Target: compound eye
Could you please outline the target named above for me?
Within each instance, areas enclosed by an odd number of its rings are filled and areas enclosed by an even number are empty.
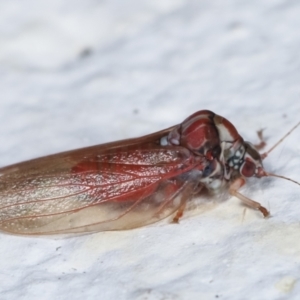
[[[253,162],[249,161],[245,161],[241,168],[241,171],[240,171],[243,176],[247,177],[251,177],[255,174],[256,166]]]

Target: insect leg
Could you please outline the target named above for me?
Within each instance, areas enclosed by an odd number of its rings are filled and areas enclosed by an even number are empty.
[[[187,201],[190,200],[194,193],[193,192],[195,189],[195,183],[193,182],[185,181],[182,186],[178,189],[174,189],[173,193],[169,195],[169,196],[159,207],[156,212],[156,215],[159,215],[175,198],[179,196],[180,197],[179,208],[177,208],[176,213],[172,221],[172,223],[179,223],[179,219],[183,216],[183,213],[185,209]]]
[[[202,190],[203,186],[201,185],[196,188],[196,189],[191,186],[190,186],[186,189],[182,195],[181,200],[181,204],[176,213],[172,221],[172,223],[179,223],[179,219],[183,216],[184,211],[186,207],[187,202],[193,195],[198,194]]]
[[[269,212],[265,207],[261,206],[261,204],[255,201],[254,201],[238,192],[237,190],[245,184],[245,180],[242,178],[238,178],[230,185],[229,189],[229,193],[233,196],[237,197],[239,199],[248,206],[252,208],[260,211],[264,216],[264,217],[268,217],[270,213]]]
[[[183,213],[185,209],[187,200],[189,199],[186,198],[184,199],[183,199],[182,203],[177,211],[175,216],[174,217],[172,221],[172,223],[179,223],[179,219],[183,216]]]
[[[260,129],[262,130],[258,130],[257,133],[258,137],[260,142],[259,143],[254,145],[254,146],[257,150],[261,150],[266,146],[266,142],[264,137],[263,134],[264,129]]]

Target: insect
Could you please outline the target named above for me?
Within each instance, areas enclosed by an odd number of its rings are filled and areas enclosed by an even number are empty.
[[[177,223],[183,214],[187,202],[200,194],[203,189],[214,192],[224,189],[250,207],[259,210],[265,217],[269,215],[268,210],[256,202],[239,193],[238,189],[245,184],[247,178],[252,177],[276,176],[292,180],[278,175],[268,173],[263,169],[262,161],[267,155],[282,139],[266,153],[261,155],[253,145],[244,141],[235,128],[227,119],[207,110],[201,110],[190,116],[180,124],[143,137],[124,140],[56,154],[0,168],[0,230],[15,234],[34,235],[87,232],[128,229],[143,226],[173,215],[173,221]],[[298,123],[284,138],[297,127]]]

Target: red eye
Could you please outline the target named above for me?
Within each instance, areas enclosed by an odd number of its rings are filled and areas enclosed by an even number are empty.
[[[256,168],[255,164],[249,161],[245,161],[245,162],[242,166],[241,170],[241,174],[246,177],[252,177],[255,173]]]

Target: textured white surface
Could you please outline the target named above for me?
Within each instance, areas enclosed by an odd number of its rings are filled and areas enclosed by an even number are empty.
[[[224,116],[233,122],[245,139],[257,142],[256,130],[263,128],[271,146],[299,120],[300,95],[300,3],[296,1],[265,0],[259,1],[212,1],[154,0],[104,1],[88,0],[76,1],[0,0],[0,165],[5,165],[31,158],[61,151],[149,133],[178,123],[195,111],[206,108]],[[241,192],[266,205],[271,210],[272,218],[265,219],[257,212],[244,208],[234,197],[220,204],[187,213],[179,225],[162,223],[130,231],[101,233],[67,238],[27,238],[0,234],[0,299],[275,299],[298,299],[300,291],[300,187],[279,179],[252,180]],[[298,130],[270,155],[266,162],[266,169],[300,180],[300,131]]]

